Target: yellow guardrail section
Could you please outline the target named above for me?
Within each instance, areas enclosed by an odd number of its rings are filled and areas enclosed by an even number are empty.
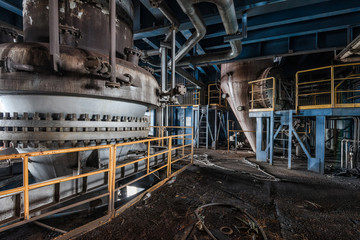
[[[114,207],[115,200],[114,195],[115,192],[133,183],[162,169],[166,169],[166,173],[167,179],[177,174],[193,163],[193,131],[192,127],[153,127],[160,129],[160,136],[137,141],[126,142],[122,143],[96,146],[53,150],[0,156],[0,161],[12,159],[23,159],[23,186],[5,190],[0,192],[0,198],[16,194],[23,193],[23,213],[17,218],[15,223],[9,223],[0,227],[0,232],[36,220],[86,203],[98,199],[108,196],[109,200],[108,205],[108,209],[109,219],[116,215],[116,211]],[[102,173],[108,173],[107,193],[75,203],[66,206],[49,212],[31,216],[29,198],[30,190],[36,189],[47,186],[53,185]],[[29,158],[34,157],[87,151],[98,149],[109,149],[109,155],[108,166],[102,169],[85,173],[80,173],[76,175],[57,178],[37,183],[29,184],[29,172],[28,168]],[[115,186],[116,169],[121,169],[127,166],[145,160],[146,162],[146,170],[143,175],[117,188]],[[123,146],[136,144],[147,144],[147,153],[142,158],[131,161],[120,162],[116,162],[116,149]],[[150,159],[163,154],[167,154],[167,158],[163,165],[155,169],[150,171]],[[171,136],[164,136],[165,129],[174,128],[191,129],[191,133],[187,134],[182,134]],[[177,171],[172,172],[172,164],[181,160],[187,161],[189,163]],[[166,147],[166,149],[154,154],[150,154],[150,149],[153,143]],[[182,149],[180,156],[174,159],[172,158],[174,150]],[[182,139],[182,144],[175,146],[172,145],[175,139]],[[185,145],[186,140],[191,143]],[[184,154],[187,149],[188,154]],[[189,156],[191,160],[186,160]]]
[[[273,76],[268,78],[260,79],[248,82],[248,83],[251,88],[250,92],[251,94],[250,104],[250,108],[249,110],[250,112],[261,111],[275,111],[276,80]],[[253,95],[261,94],[260,93],[264,91],[268,91],[272,92],[272,97],[267,99],[262,98],[257,98]],[[271,107],[266,108],[259,103],[262,101],[270,101],[271,105]],[[266,87],[266,86],[268,82],[271,82],[272,87]]]
[[[200,90],[196,89],[195,89],[193,93],[193,101],[194,105],[200,105],[201,94]]]
[[[350,63],[352,64],[347,64],[328,66],[306,70],[296,72],[296,110],[308,109],[331,108],[337,108],[360,107],[360,63]]]
[[[227,102],[223,99],[222,98],[222,92],[221,88],[220,83],[213,83],[208,85],[208,105],[215,106],[226,106],[227,104]]]

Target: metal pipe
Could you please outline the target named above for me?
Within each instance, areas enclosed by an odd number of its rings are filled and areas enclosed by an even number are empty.
[[[166,91],[167,75],[167,65],[166,67],[167,59],[167,48],[163,47],[160,48],[161,56],[161,88],[162,92],[164,92]],[[163,108],[161,108],[161,126],[165,126],[165,109]]]
[[[343,157],[344,153],[343,155],[344,148],[343,144],[344,146],[344,139],[342,139],[341,144],[341,168],[343,168],[343,159],[344,155]]]
[[[234,5],[233,0],[177,0],[184,13],[188,15],[196,30],[183,46],[179,50],[175,58],[175,61],[178,62],[178,66],[185,66],[191,64],[195,65],[205,63],[203,62],[209,63],[219,61],[229,60],[237,57],[241,53],[242,47],[240,40],[234,40],[230,41],[231,50],[224,51],[188,57],[183,57],[206,35],[206,27],[198,9],[194,5],[201,2],[207,2],[215,4],[217,7],[223,22],[226,33],[230,35],[238,33],[238,24]]]
[[[167,59],[167,49],[164,47],[162,47],[161,50],[161,86],[162,92],[164,92],[166,91],[167,75],[167,65],[166,67]]]
[[[111,75],[111,82],[115,83],[116,81],[116,1],[114,0],[110,0],[110,46],[110,51],[109,56],[110,54]]]
[[[153,5],[151,6],[158,8],[161,12],[169,21],[172,24],[173,28],[177,30],[178,29],[180,24],[179,20],[175,17],[175,15],[169,7],[165,2],[164,0],[152,0],[149,2]]]
[[[176,65],[176,61],[172,61],[171,70],[171,78],[172,76],[171,88],[174,89],[176,84],[176,69],[175,71]],[[172,55],[172,59],[175,59],[176,53],[176,31],[174,28],[172,31],[172,50],[171,48]]]
[[[52,61],[53,69],[56,73],[59,70],[60,58],[59,33],[59,9],[58,0],[49,0],[49,34],[50,50],[50,54]]]
[[[143,55],[142,53],[142,58],[145,59],[152,56],[157,56],[161,54],[160,49],[152,49],[150,50],[144,50],[142,51]]]
[[[45,224],[37,221],[32,222],[37,225],[45,228],[49,230],[57,232],[63,234],[67,233],[68,232],[63,230],[50,226]]]
[[[195,29],[195,31],[190,37],[181,47],[178,51],[175,58],[175,62],[179,62],[179,60],[183,58],[206,34],[206,28],[205,23],[202,17],[200,12],[197,7],[192,5],[194,4],[192,0],[177,0],[178,4],[179,4],[183,11],[189,18],[193,24]]]

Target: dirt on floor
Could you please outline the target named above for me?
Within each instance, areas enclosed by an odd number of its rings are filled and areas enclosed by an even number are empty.
[[[321,175],[303,170],[289,170],[284,167],[284,162],[278,161],[272,166],[252,161],[251,154],[247,153],[233,153],[229,154],[225,151],[197,150],[194,157],[196,163],[181,174],[172,182],[151,193],[150,197],[142,200],[128,209],[121,215],[110,222],[78,238],[79,239],[165,239],[211,239],[210,234],[216,239],[329,239],[360,239],[360,179],[354,178],[336,177],[332,175]],[[220,203],[223,205],[203,206],[211,203]],[[198,217],[194,214],[198,211]],[[250,155],[249,159],[244,158]]]
[[[350,177],[338,176],[331,174],[322,175],[306,171],[306,160],[300,160],[294,161],[293,166],[294,170],[287,169],[287,159],[275,158],[273,167],[266,163],[256,162],[253,153],[245,151],[240,152],[217,150],[196,149],[194,155],[194,165],[163,186],[141,200],[112,221],[81,236],[77,239],[97,239],[101,240],[116,239],[186,240],[217,239],[221,240],[236,239],[286,239],[290,240],[319,239],[329,240],[344,239],[360,239],[360,179],[354,176]],[[60,234],[31,223],[24,226],[0,233],[0,239],[52,239]],[[96,218],[96,214],[89,212],[83,215],[75,214],[71,217],[43,220],[42,222],[67,231]]]

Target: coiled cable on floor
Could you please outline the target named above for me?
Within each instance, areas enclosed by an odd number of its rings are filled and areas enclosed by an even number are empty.
[[[267,240],[267,237],[263,229],[262,228],[252,215],[249,214],[246,210],[242,210],[239,206],[231,204],[225,203],[209,203],[211,204],[206,204],[199,207],[195,210],[195,214],[197,218],[202,225],[204,229],[207,233],[213,240],[217,240],[217,239],[206,226],[203,218],[200,214],[201,209],[212,206],[219,206],[236,208],[237,209],[246,215],[256,226],[259,230],[264,240]]]

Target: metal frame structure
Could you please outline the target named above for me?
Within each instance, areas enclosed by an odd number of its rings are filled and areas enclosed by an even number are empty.
[[[108,197],[108,215],[90,223],[96,226],[103,224],[111,219],[123,211],[125,206],[115,210],[115,192],[148,176],[163,169],[166,170],[166,179],[164,179],[155,186],[147,190],[147,192],[154,190],[163,184],[169,179],[182,171],[187,167],[193,163],[193,133],[170,136],[164,136],[163,132],[165,128],[179,128],[177,127],[154,127],[160,129],[161,136],[137,141],[133,141],[121,143],[79,148],[62,149],[38,152],[0,156],[0,161],[11,159],[23,159],[23,186],[1,191],[0,198],[19,195],[23,195],[23,201],[18,202],[17,216],[0,226],[0,231],[4,231],[11,228],[22,225],[65,210],[70,209],[100,198]],[[108,166],[99,170],[83,173],[78,172],[75,176],[67,176],[36,183],[30,184],[28,166],[29,158],[33,157],[86,151],[91,150],[96,150],[99,149],[109,149],[109,155]],[[30,200],[31,190],[75,180],[82,179],[99,174],[103,174],[107,172],[107,192],[75,203],[69,203],[63,207],[46,212],[38,213],[44,208],[38,209],[31,209],[31,205]],[[146,161],[146,168],[143,175],[117,188],[115,183],[120,179],[116,179],[116,171],[124,168],[127,166],[137,163],[141,161]],[[116,148],[134,144],[143,144],[147,145],[147,152],[146,156],[135,160],[116,163]],[[151,165],[151,159],[160,155],[166,155],[166,161],[159,166]],[[189,163],[182,168],[174,172],[172,170],[173,164],[182,160]],[[150,155],[150,151],[152,144],[158,142],[154,145],[165,147],[165,150]],[[173,141],[181,138],[183,143],[178,146],[173,146]],[[76,231],[68,234],[63,238],[65,239],[78,233],[79,229]],[[180,157],[174,159],[174,153],[181,149]],[[61,202],[67,202],[68,199],[57,199]],[[190,142],[190,144],[185,144],[185,140]],[[190,152],[185,155],[185,151]],[[185,160],[190,156],[190,160]]]
[[[234,134],[235,138],[235,149],[236,151],[237,141],[237,133],[253,132],[257,132],[255,131],[246,131],[242,130],[230,129],[230,122],[233,122],[233,120],[229,120],[228,118],[227,125],[227,143],[228,151],[230,151],[230,140],[231,134]]]
[[[194,138],[194,143],[197,148],[204,145],[208,149],[211,142],[212,149],[217,149],[218,144],[221,130],[222,130],[227,138],[227,126],[224,125],[228,122],[225,120],[229,118],[228,114],[228,110],[222,107],[215,105],[214,106],[208,105],[202,106],[193,106],[193,113],[194,119],[198,119],[194,122],[195,129]],[[213,118],[210,117],[213,116]]]
[[[360,80],[360,75],[359,73],[351,75],[347,77],[336,77],[336,71],[341,70],[345,70],[348,68],[360,68],[360,63],[348,63],[350,64],[345,64],[329,66],[299,71],[296,74],[296,110],[314,109],[331,108],[355,108],[360,107],[360,101],[352,103],[345,103],[343,99],[338,95],[344,94],[359,93],[360,90],[351,89],[339,90],[342,85],[348,81],[355,80]],[[308,74],[313,74],[320,71],[326,71],[329,77],[325,79],[309,81],[301,82],[300,80],[302,76]],[[305,93],[303,94],[299,93],[299,86],[311,87],[317,84],[321,89],[325,88],[325,91],[317,92]],[[299,102],[299,98],[309,96],[313,96],[314,104],[308,105],[304,105]],[[324,104],[317,104],[316,99],[318,95],[330,95],[328,103]],[[360,95],[354,95],[351,99],[360,99]],[[326,89],[326,83],[330,83],[331,87],[330,89]]]
[[[274,109],[251,109],[249,113],[250,117],[256,118],[257,125],[256,132],[256,160],[261,161],[268,162],[273,165],[274,145],[274,141],[282,141],[283,147],[281,148],[285,155],[287,151],[288,167],[290,170],[292,166],[292,149],[293,137],[295,138],[304,152],[307,158],[307,170],[324,174],[325,162],[325,126],[327,117],[337,117],[360,116],[360,102],[350,103],[346,103],[337,95],[344,93],[352,93],[356,95],[360,90],[339,90],[339,88],[344,82],[349,80],[360,79],[359,74],[354,74],[347,77],[336,77],[337,70],[341,68],[351,68],[359,67],[360,63],[352,63],[333,66],[329,66],[300,71],[296,72],[296,110],[286,110],[278,111]],[[311,155],[309,151],[302,141],[298,133],[294,128],[294,118],[303,118],[306,117],[311,117],[315,119],[315,136],[316,140],[315,155]],[[328,104],[318,104],[302,105],[299,101],[299,97],[307,95],[315,96],[326,94],[330,95]],[[299,81],[300,77],[304,74],[312,73],[325,70],[329,72],[329,78],[325,79],[315,79],[303,81]],[[320,84],[319,88],[322,92],[314,92],[302,95],[298,93],[301,86],[309,85],[313,90],[314,85]],[[330,89],[326,89],[323,83],[330,83]],[[288,136],[279,138],[282,132],[286,132]],[[266,121],[266,129],[264,129],[264,121]],[[277,128],[275,128],[275,123],[279,123]],[[264,136],[263,132],[266,132],[266,136]]]

